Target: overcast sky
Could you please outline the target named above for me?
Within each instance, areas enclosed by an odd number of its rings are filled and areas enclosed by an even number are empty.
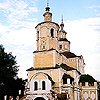
[[[63,14],[64,19],[64,23],[65,27],[64,28],[68,34],[67,35],[68,40],[71,41],[71,52],[75,53],[77,55],[83,55],[86,64],[85,69],[85,73],[91,75],[98,80],[100,80],[100,30],[100,0],[49,0],[49,5],[51,9],[50,9],[53,14],[53,21],[58,23],[59,25],[61,22],[61,18]],[[3,44],[4,47],[7,52],[13,52],[11,53],[15,56],[18,63],[19,66],[20,64],[19,71],[19,77],[26,78],[27,74],[26,70],[31,67],[33,66],[33,53],[36,49],[36,36],[35,27],[38,23],[43,21],[43,14],[45,10],[47,0],[0,0],[0,44]]]

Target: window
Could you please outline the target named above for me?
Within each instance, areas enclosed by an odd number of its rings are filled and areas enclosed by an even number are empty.
[[[45,90],[45,81],[42,81],[42,90]]]
[[[63,78],[63,84],[67,84],[67,78]]]
[[[85,82],[82,82],[82,86],[85,86]]]
[[[90,82],[92,83],[88,83],[89,86],[94,86],[94,82]]]
[[[57,30],[57,34],[59,31],[60,30]]]
[[[45,45],[43,45],[43,51],[45,49]]]
[[[59,45],[59,49],[62,49],[62,45]]]
[[[37,31],[37,40],[39,40],[39,31]]]
[[[45,47],[46,44],[45,41],[43,41],[42,46],[42,50],[43,50],[47,49]]]
[[[54,29],[52,27],[51,32],[51,37],[54,37]]]
[[[34,85],[34,90],[38,90],[38,84],[35,80]]]

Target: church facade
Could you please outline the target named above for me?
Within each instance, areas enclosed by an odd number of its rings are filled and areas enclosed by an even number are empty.
[[[55,22],[52,21],[52,13],[50,12],[50,8],[47,6],[43,15],[44,17],[44,21],[40,23],[35,27],[36,29],[36,33],[37,39],[36,37],[37,50],[33,52],[33,67],[27,69],[28,75],[28,81],[26,85],[25,94],[25,95],[23,98],[23,100],[98,100],[97,93],[97,82],[93,81],[91,84],[93,85],[88,84],[90,83],[86,81],[87,82],[80,81],[81,74],[82,75],[84,75],[84,71],[85,63],[82,55],[78,56],[70,51],[70,42],[67,38],[67,33],[64,29],[64,27],[63,18],[60,25]]]

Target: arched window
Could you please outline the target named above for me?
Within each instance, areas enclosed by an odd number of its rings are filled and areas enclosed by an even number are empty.
[[[34,84],[34,90],[38,90],[38,82],[35,81]]]
[[[39,40],[39,31],[37,31],[37,40]]]
[[[54,37],[54,29],[52,28],[50,32],[51,32],[51,37]]]
[[[42,81],[42,90],[45,90],[46,88],[46,86],[45,81]]]

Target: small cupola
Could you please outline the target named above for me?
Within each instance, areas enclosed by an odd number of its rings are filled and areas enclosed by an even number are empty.
[[[45,9],[45,13],[43,14],[44,18],[45,23],[47,21],[52,21],[52,13],[50,12],[50,8],[48,3],[47,2],[47,7]]]
[[[64,27],[63,19],[63,15],[62,17],[62,21],[60,25],[61,29],[62,31]]]

